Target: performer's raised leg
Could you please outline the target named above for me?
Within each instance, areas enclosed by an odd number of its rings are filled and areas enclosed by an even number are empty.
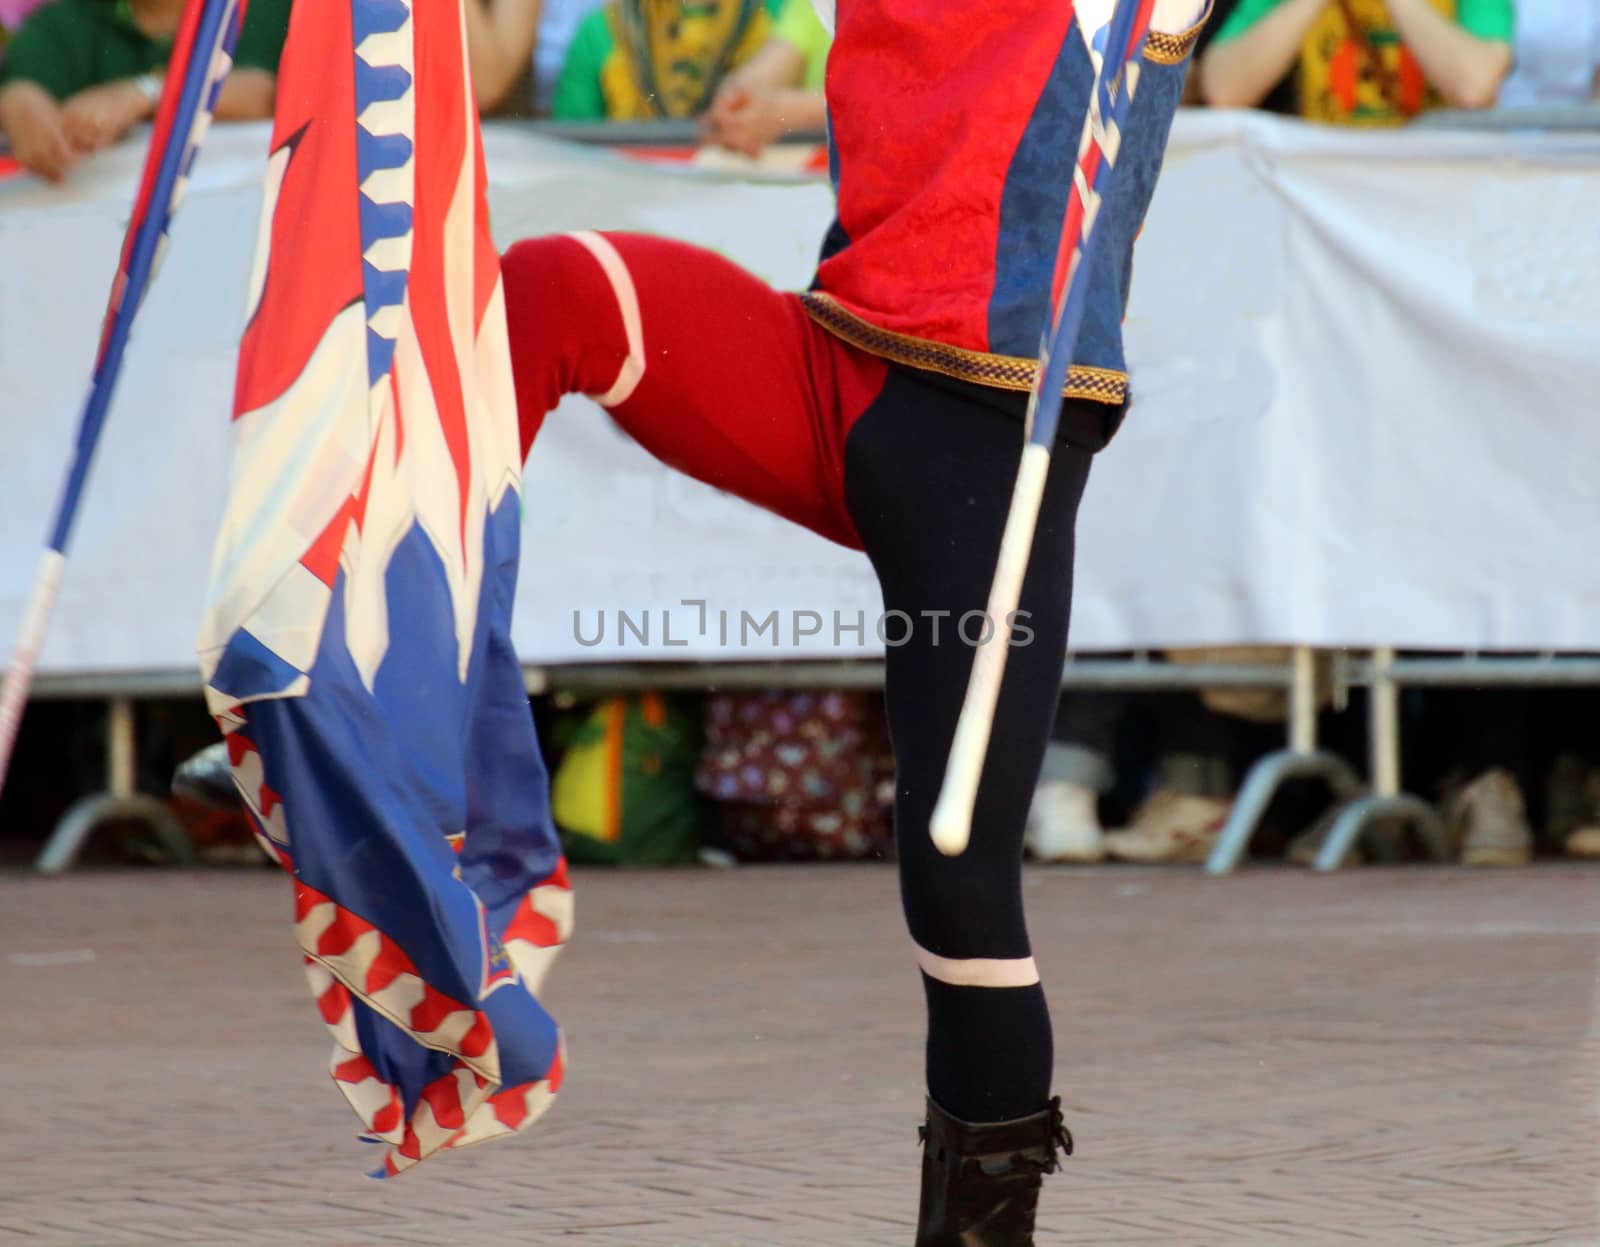
[[[842,499],[842,440],[852,421],[880,391],[888,368],[882,360],[843,344],[810,321],[796,295],[780,293],[716,254],[681,243],[643,235],[582,233],[532,239],[512,245],[502,266],[524,453],[530,448],[545,415],[569,392],[594,397],[626,431],[663,462],[854,548],[860,546]]]

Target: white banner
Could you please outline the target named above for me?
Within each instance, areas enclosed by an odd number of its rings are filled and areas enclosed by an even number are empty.
[[[1266,642],[1454,648],[1600,649],[1600,442],[1600,137],[1336,132],[1251,114],[1184,113],[1139,251],[1127,330],[1136,400],[1125,429],[1097,464],[1082,515],[1073,643],[1079,650]],[[529,465],[517,642],[525,662],[872,655],[878,599],[864,559],[658,466],[581,399],[553,415]],[[76,533],[42,670],[134,672],[189,668],[229,459],[228,411],[267,129],[253,126],[214,130],[136,332]],[[88,163],[65,191],[18,179],[0,185],[0,645],[14,634],[71,440],[142,151],[132,144]],[[831,206],[826,185],[639,165],[492,125],[487,143],[497,237],[594,227],[658,232],[713,247],[783,288],[806,284]]]

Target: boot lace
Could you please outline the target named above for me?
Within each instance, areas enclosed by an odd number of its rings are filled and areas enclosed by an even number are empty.
[[[1050,1119],[1049,1128],[1049,1148],[1047,1156],[1043,1158],[1021,1154],[1013,1154],[1012,1163],[1015,1168],[1039,1174],[1052,1174],[1061,1167],[1059,1156],[1072,1156],[1074,1145],[1073,1138],[1065,1123],[1059,1097],[1053,1097],[1049,1104]]]

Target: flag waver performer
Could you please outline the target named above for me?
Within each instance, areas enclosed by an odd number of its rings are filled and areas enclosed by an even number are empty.
[[[1041,1183],[1068,1137],[1052,1095],[1052,1029],[1023,918],[1020,864],[1025,817],[1052,723],[1066,646],[1076,512],[1094,454],[1116,431],[1129,396],[1119,327],[1130,281],[1133,243],[1151,198],[1204,0],[1157,0],[1131,77],[1139,80],[1116,125],[1114,175],[1095,182],[1093,245],[1073,272],[1057,264],[1064,224],[1075,246],[1081,225],[1066,218],[1074,164],[1111,5],[1030,0],[841,0],[826,85],[837,212],[810,291],[779,294],[710,252],[650,237],[588,233],[523,241],[504,254],[507,312],[524,450],[564,393],[586,393],[660,460],[869,555],[889,612],[917,623],[887,647],[887,704],[898,775],[895,821],[903,901],[927,1000],[927,1109],[917,1247],[1028,1247]],[[1017,627],[983,753],[966,852],[946,857],[929,840],[930,822],[974,658],[955,624],[985,609],[1023,448],[1028,395],[1038,380],[1037,350],[1065,281],[1079,297],[1075,350],[1060,358],[1059,419],[1019,593]]]
[[[887,698],[898,773],[896,820],[904,909],[925,989],[929,1028],[919,1247],[1028,1247],[1041,1183],[1069,1141],[1052,1088],[1051,1024],[1023,917],[1020,864],[1025,815],[1049,734],[1067,640],[1075,517],[1093,456],[1114,434],[1129,396],[1120,331],[1135,237],[1149,203],[1204,0],[1156,0],[1123,28],[1149,25],[1116,126],[1115,175],[1093,181],[1094,245],[1070,273],[1057,265],[1079,145],[1111,5],[1030,0],[843,0],[826,80],[837,212],[810,291],[779,294],[708,251],[645,236],[585,233],[517,242],[496,266],[488,248],[477,133],[462,79],[458,0],[344,0],[297,8],[282,71],[264,243],[240,367],[235,497],[219,547],[204,652],[212,705],[227,730],[236,779],[263,834],[296,877],[297,932],[337,1045],[334,1073],[397,1170],[441,1149],[516,1130],[538,1113],[561,1080],[559,1037],[532,994],[570,919],[570,897],[545,808],[544,777],[507,638],[518,464],[564,393],[586,393],[662,461],[869,555],[889,610],[915,623],[887,649]],[[1064,285],[1078,296],[1082,328],[1046,399],[1060,414],[1018,597],[1018,624],[976,780],[969,847],[959,857],[940,854],[928,830],[974,658],[955,622],[984,613],[1020,459],[1038,346]]]
[[[520,531],[520,467],[498,257],[488,234],[483,157],[467,73],[460,0],[341,0],[296,5],[282,62],[263,217],[235,395],[236,458],[200,644],[209,705],[224,729],[235,781],[264,845],[294,876],[294,923],[318,1008],[336,1040],[330,1071],[373,1140],[389,1145],[379,1174],[394,1174],[439,1151],[520,1131],[546,1108],[563,1078],[560,1034],[534,994],[571,924],[571,896],[547,804],[547,784],[509,631]]]

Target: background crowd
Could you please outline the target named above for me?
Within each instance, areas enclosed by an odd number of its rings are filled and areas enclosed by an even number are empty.
[[[836,690],[664,697],[648,694],[538,709],[557,760],[555,806],[578,855],[606,861],[686,861],[708,849],[733,857],[865,857],[889,852],[888,810],[893,778],[880,707],[873,696]],[[1217,0],[1188,83],[1190,105],[1265,109],[1324,125],[1398,127],[1434,110],[1547,109],[1600,104],[1600,0]],[[807,0],[467,0],[467,24],[474,90],[483,114],[577,122],[694,121],[701,144],[753,158],[789,137],[815,142],[826,126],[823,91],[829,37]],[[1281,696],[1210,693],[1065,696],[1034,810],[1028,844],[1041,860],[1198,861],[1214,843],[1245,767],[1282,740]],[[1600,857],[1600,693],[1414,692],[1405,703],[1407,787],[1439,799],[1464,863],[1518,865],[1538,851]],[[19,168],[55,182],[153,114],[184,0],[0,0],[0,134]],[[291,0],[253,0],[216,113],[220,121],[269,118]],[[1289,859],[1308,862],[1327,824],[1328,794],[1311,790],[1280,801],[1272,827]],[[157,770],[205,735],[191,707],[148,710],[158,747],[148,753]],[[1353,756],[1360,750],[1359,709],[1325,710],[1324,737]],[[40,817],[57,798],[29,791],[25,766],[8,808]],[[36,742],[46,716],[77,713],[61,706],[29,715]]]
[[[1222,107],[1259,107],[1340,125],[1400,125],[1428,110],[1565,105],[1594,100],[1600,59],[1600,6],[1593,0],[1217,0],[1190,82],[1190,102]],[[822,90],[829,37],[806,0],[471,0],[466,9],[475,90],[482,112],[570,121],[698,119],[704,142],[752,155],[789,134],[814,133],[824,126]],[[20,164],[51,179],[64,178],[77,160],[118,139],[152,112],[184,0],[0,0],[0,126]],[[237,50],[236,67],[219,103],[218,119],[257,119],[271,115],[273,78],[286,29],[290,0],[253,0]]]

